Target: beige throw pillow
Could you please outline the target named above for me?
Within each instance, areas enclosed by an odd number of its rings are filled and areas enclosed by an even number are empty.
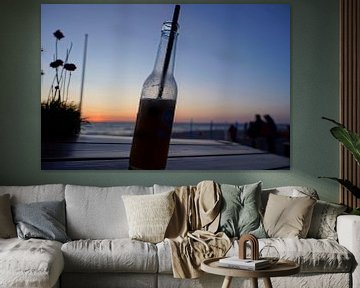
[[[173,196],[174,191],[151,195],[126,195],[122,196],[126,212],[129,229],[129,238],[154,243],[161,242],[164,238],[167,227],[174,211],[175,203]]]
[[[269,199],[267,204],[263,221],[264,227],[269,237],[290,238],[297,237],[302,238],[306,238],[310,225],[313,210],[316,200],[310,197],[292,197],[270,194]]]
[[[5,194],[5,195],[0,196],[0,238],[12,238],[17,236],[16,231],[15,224],[14,224],[12,215],[11,210],[10,198],[9,194]]]

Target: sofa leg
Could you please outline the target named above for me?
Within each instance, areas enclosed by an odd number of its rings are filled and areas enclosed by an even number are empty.
[[[256,278],[251,278],[252,286],[254,288],[258,288],[258,279]]]
[[[230,288],[231,283],[232,279],[232,277],[230,276],[225,276],[222,286],[222,288]]]
[[[267,278],[263,278],[264,284],[265,284],[265,288],[272,288],[273,287],[271,282],[270,278],[266,277]]]

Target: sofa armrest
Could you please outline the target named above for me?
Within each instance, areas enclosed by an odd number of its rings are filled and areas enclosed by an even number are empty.
[[[352,215],[342,215],[337,217],[337,231],[339,244],[345,247],[354,255],[356,263],[352,275],[353,283],[353,287],[360,287],[360,216]]]

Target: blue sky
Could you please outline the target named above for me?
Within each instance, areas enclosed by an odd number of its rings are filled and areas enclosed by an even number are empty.
[[[180,29],[176,50],[175,78],[178,84],[178,96],[175,121],[216,122],[246,122],[252,120],[255,114],[271,114],[277,123],[290,123],[290,5],[284,4],[182,4],[179,20]],[[48,65],[53,59],[55,47],[55,39],[51,33],[59,29],[66,35],[60,42],[59,47],[60,55],[64,55],[67,48],[73,43],[70,59],[78,68],[73,74],[70,93],[72,99],[75,103],[79,100],[84,38],[85,33],[89,34],[83,109],[84,116],[91,120],[117,120],[128,121],[135,120],[142,84],[150,73],[153,67],[160,38],[160,31],[163,22],[172,18],[174,5],[162,4],[41,4],[41,29],[42,67],[45,73],[42,79],[42,100],[47,96],[54,72]]]

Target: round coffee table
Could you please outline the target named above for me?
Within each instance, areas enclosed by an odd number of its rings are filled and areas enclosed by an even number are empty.
[[[268,268],[259,270],[249,270],[233,268],[224,267],[220,266],[218,260],[222,258],[211,258],[203,261],[201,265],[201,270],[211,274],[221,275],[225,277],[222,288],[229,288],[233,277],[252,278],[253,288],[258,288],[258,278],[263,278],[264,282],[266,288],[272,288],[270,277],[289,276],[300,272],[300,266],[294,262],[286,260],[280,260],[275,264]]]

